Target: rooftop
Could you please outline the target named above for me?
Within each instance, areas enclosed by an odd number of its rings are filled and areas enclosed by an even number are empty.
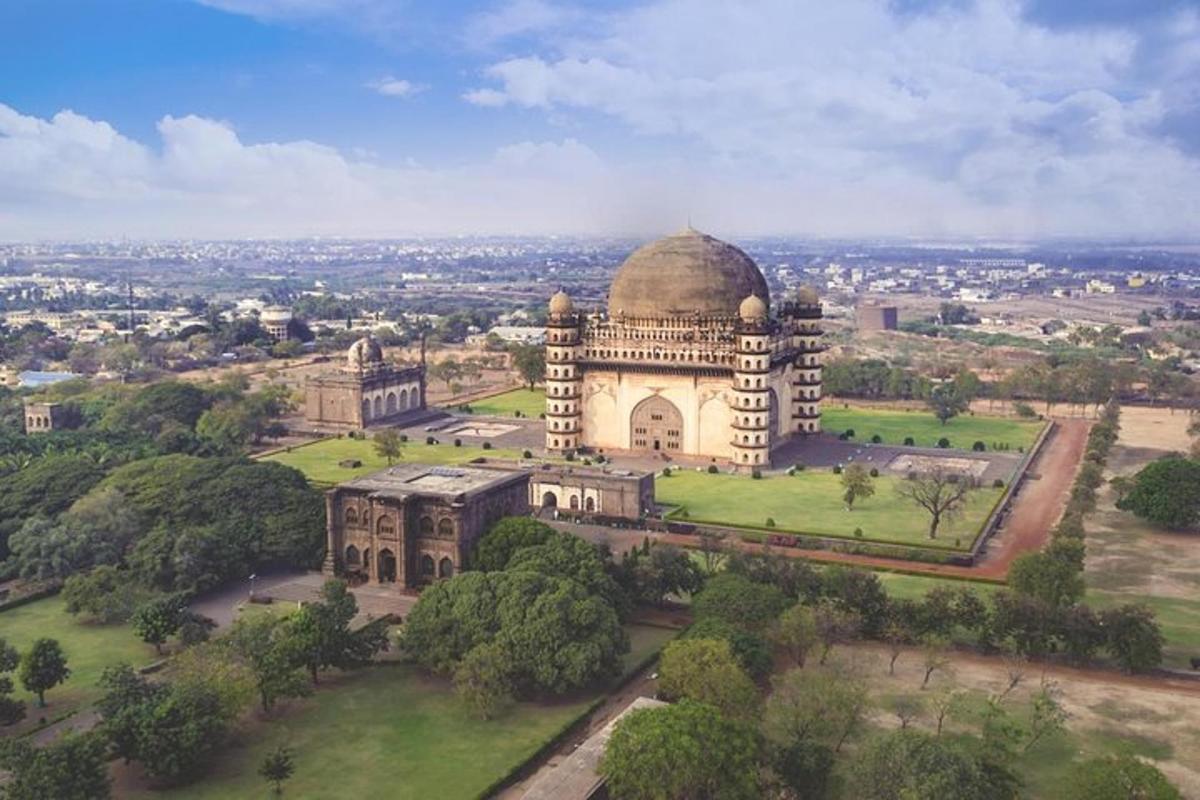
[[[398,499],[414,496],[429,496],[454,499],[526,478],[524,471],[462,466],[441,466],[413,463],[393,466],[340,484],[340,488],[364,490],[380,496]]]

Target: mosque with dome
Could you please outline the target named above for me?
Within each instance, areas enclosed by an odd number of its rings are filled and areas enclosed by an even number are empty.
[[[620,267],[612,283],[605,311],[578,309],[562,290],[550,299],[546,336],[546,449],[554,453],[594,450],[682,457],[749,470],[770,464],[773,451],[792,438],[820,431],[822,311],[815,291],[805,288],[773,305],[765,278],[753,260],[740,249],[690,228],[640,247]]]
[[[374,424],[394,423],[425,408],[425,367],[423,363],[406,366],[396,366],[385,360],[381,346],[373,337],[367,336],[355,342],[347,351],[345,363],[339,368],[308,377],[305,384],[305,417],[307,422],[319,428],[347,429],[360,430]]]

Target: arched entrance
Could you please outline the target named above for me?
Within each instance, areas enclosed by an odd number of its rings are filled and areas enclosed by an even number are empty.
[[[395,556],[390,549],[384,549],[379,552],[378,562],[379,580],[382,583],[388,583],[395,582],[397,577],[396,562]]]
[[[454,568],[451,559],[447,557],[443,557],[439,563],[439,578],[446,579],[453,577]]]
[[[675,405],[665,398],[656,395],[640,402],[634,409],[631,416],[631,450],[677,451],[682,450],[683,417]]]
[[[362,418],[364,422],[366,422],[372,419],[371,410],[371,404],[369,399],[364,399],[362,402]]]
[[[771,439],[778,435],[779,425],[779,406],[778,397],[776,392],[773,388],[768,390],[768,402],[769,406],[768,421],[768,428]]]
[[[545,508],[557,508],[558,503],[557,495],[552,491],[546,491],[543,496],[541,505]]]

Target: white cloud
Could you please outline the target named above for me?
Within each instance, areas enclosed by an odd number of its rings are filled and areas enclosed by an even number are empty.
[[[491,47],[511,38],[535,33],[542,34],[562,29],[586,18],[584,12],[567,6],[540,0],[512,0],[493,10],[475,15],[466,22],[464,39],[469,45],[479,48]]]
[[[385,77],[366,83],[367,87],[384,96],[397,97],[407,97],[423,91],[425,87],[414,83],[406,79],[400,79],[390,76]]]
[[[553,114],[598,113],[650,141],[689,153],[702,186],[723,173],[733,194],[758,187],[762,200],[747,199],[762,220],[783,221],[767,199],[781,195],[802,208],[818,195],[825,201],[782,229],[818,233],[833,229],[897,234],[948,231],[1034,236],[1046,234],[1191,233],[1200,207],[1200,164],[1157,133],[1185,76],[1200,78],[1193,55],[1200,39],[1178,44],[1179,52],[1154,54],[1168,68],[1147,79],[1137,32],[1115,28],[1052,30],[1028,23],[1017,0],[993,0],[941,5],[924,14],[897,15],[885,0],[745,0],[660,0],[617,14],[597,15],[575,33],[524,55],[495,62],[483,72],[490,81],[463,94],[467,102],[486,107],[515,106]],[[1194,15],[1171,20],[1174,42]]]

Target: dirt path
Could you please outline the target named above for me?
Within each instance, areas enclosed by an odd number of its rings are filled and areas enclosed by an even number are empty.
[[[915,573],[1003,581],[1012,562],[1020,554],[1038,549],[1045,543],[1064,508],[1085,447],[1090,420],[1056,419],[1057,426],[1030,467],[1029,474],[1013,505],[1005,526],[990,542],[980,564],[970,567],[924,563],[899,559],[776,547],[772,551],[788,556],[822,562],[849,564],[868,568],[900,570]],[[696,548],[698,539],[688,535],[617,529],[559,522],[555,524],[595,542],[607,544],[618,552],[640,545],[645,537],[683,547]],[[762,552],[764,546],[738,540],[732,545],[746,552]]]

